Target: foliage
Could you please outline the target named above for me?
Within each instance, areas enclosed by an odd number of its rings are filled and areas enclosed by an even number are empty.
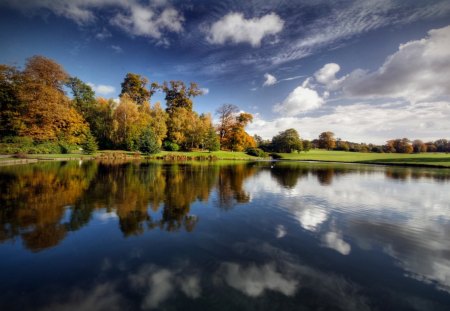
[[[334,137],[334,133],[332,132],[326,131],[328,132],[322,132],[319,136],[318,142],[319,144],[319,148],[324,149],[330,150],[335,148],[336,144],[335,138]]]
[[[267,153],[262,150],[258,148],[250,147],[252,148],[247,148],[246,151],[247,154],[258,157],[263,158],[267,157]]]
[[[160,146],[158,142],[158,140],[152,129],[148,125],[148,127],[144,129],[139,138],[139,149],[142,153],[147,154],[154,154],[160,152]]]
[[[178,151],[180,148],[181,147],[177,144],[173,142],[169,141],[165,141],[163,145],[165,150],[170,151]]]
[[[274,151],[279,152],[285,152],[289,153],[295,151],[302,151],[302,143],[300,137],[298,133],[295,129],[291,128],[281,132],[277,135],[272,138],[272,147]]]
[[[205,141],[204,147],[211,152],[220,150],[220,141],[219,137],[216,133],[213,127],[211,126],[208,130],[207,135]]]
[[[170,117],[175,113],[174,109],[179,108],[183,108],[192,112],[193,106],[192,98],[203,94],[203,90],[199,89],[197,84],[193,82],[190,83],[189,87],[186,86],[183,81],[170,81],[169,83],[165,81],[159,88],[166,94],[165,98],[167,107],[166,110]]]
[[[147,79],[137,74],[132,73],[128,73],[121,84],[122,89],[119,96],[122,97],[126,95],[133,101],[138,105],[142,105],[150,100],[151,96],[155,93],[156,89],[159,86],[155,83],[152,83],[150,89],[146,89],[146,85],[149,81]]]
[[[95,153],[98,149],[98,145],[96,141],[94,136],[91,134],[89,134],[84,141],[81,146],[83,150],[83,153],[87,154],[91,154]]]

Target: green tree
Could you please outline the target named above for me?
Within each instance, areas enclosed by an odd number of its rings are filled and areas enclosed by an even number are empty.
[[[310,151],[312,149],[312,145],[311,141],[307,140],[303,140],[302,143],[302,150],[306,152]]]
[[[22,126],[23,126],[21,118],[24,108],[24,104],[19,96],[20,90],[22,83],[22,76],[19,70],[15,67],[4,65],[0,65],[0,137],[11,136],[17,136]]]
[[[219,137],[216,133],[214,129],[215,128],[211,126],[208,130],[205,142],[205,148],[211,152],[220,150],[220,141]]]
[[[167,107],[166,110],[170,117],[174,114],[174,109],[179,108],[183,108],[189,111],[192,111],[193,107],[192,99],[197,96],[203,94],[203,90],[199,89],[197,83],[191,82],[188,88],[183,81],[171,81],[169,82],[164,82],[159,88],[166,94],[165,98]]]
[[[142,153],[147,154],[154,154],[160,152],[160,145],[157,137],[150,126],[148,126],[148,127],[144,129],[139,138],[139,149]]]
[[[298,133],[295,129],[291,128],[281,132],[277,135],[272,138],[272,143],[274,151],[279,152],[283,152],[290,153],[294,151],[302,151],[302,143],[300,137]]]
[[[90,133],[87,133],[85,141],[81,144],[82,150],[83,148],[83,153],[87,154],[91,154],[95,153],[98,149],[98,145],[96,141],[94,136]]]
[[[334,149],[336,145],[336,141],[334,137],[334,133],[329,131],[325,132],[322,132],[319,136],[318,142],[319,144],[319,148],[330,150]]]
[[[65,85],[71,89],[73,98],[72,102],[76,110],[89,122],[89,118],[92,111],[93,107],[96,103],[95,97],[95,93],[90,86],[85,83],[77,77],[70,77]]]
[[[128,73],[121,84],[122,89],[119,97],[123,97],[126,93],[129,97],[129,98],[139,105],[143,105],[145,102],[149,102],[150,98],[155,92],[158,87],[157,83],[152,83],[149,90],[146,86],[149,80],[143,77],[138,74]]]

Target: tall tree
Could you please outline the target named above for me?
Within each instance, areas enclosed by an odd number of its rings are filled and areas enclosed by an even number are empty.
[[[203,90],[199,89],[197,83],[191,82],[188,88],[183,81],[172,81],[168,82],[164,82],[160,87],[162,91],[166,94],[165,98],[166,102],[166,110],[170,117],[176,108],[183,108],[189,111],[192,111],[193,107],[192,99],[197,96],[203,94]]]
[[[70,77],[67,82],[66,85],[71,89],[73,98],[72,102],[76,110],[90,123],[89,119],[92,112],[93,107],[96,103],[95,97],[95,93],[90,86],[85,83],[77,77]]]
[[[84,140],[89,129],[84,119],[74,108],[70,106],[70,102],[64,93],[63,88],[68,77],[68,75],[60,65],[51,60],[41,56],[34,56],[27,60],[25,69],[23,73],[23,82],[19,96],[20,100],[24,102],[25,107],[22,119],[24,125],[21,129],[19,135],[31,137],[36,140],[65,140],[71,143],[80,143]]]
[[[335,148],[336,144],[335,138],[334,137],[334,133],[332,132],[326,131],[328,132],[322,132],[319,136],[318,142],[319,146],[319,148],[330,150]]]
[[[219,133],[220,145],[224,146],[228,144],[227,140],[229,137],[235,122],[236,115],[239,111],[238,107],[232,104],[224,104],[216,110],[216,114],[220,120],[218,124],[217,129]]]
[[[150,85],[150,89],[147,89],[146,86],[149,80],[137,74],[132,73],[128,73],[121,84],[122,89],[119,97],[121,97],[128,93],[129,98],[139,105],[142,105],[150,100],[151,97],[155,92],[158,86],[155,82]]]
[[[12,136],[18,135],[19,131],[22,126],[21,114],[23,114],[24,104],[19,97],[20,89],[22,82],[22,76],[18,69],[14,67],[5,65],[0,65],[0,136],[3,137],[11,135]]]

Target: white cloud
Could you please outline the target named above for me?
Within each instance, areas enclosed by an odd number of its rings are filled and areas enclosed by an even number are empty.
[[[135,0],[73,0],[69,1],[63,0],[55,0],[15,1],[11,0],[6,2],[11,7],[32,12],[38,9],[46,9],[57,15],[72,20],[78,24],[83,25],[96,22],[95,9],[113,8],[109,12],[115,12],[113,16],[107,16],[111,24],[118,27],[132,35],[153,38],[165,43],[166,45],[167,39],[162,36],[164,31],[174,32],[177,33],[182,31],[184,18],[180,13],[166,2],[157,0],[149,1],[147,5],[141,5],[139,1]],[[95,36],[101,40],[111,36],[108,30],[104,29]]]
[[[235,43],[249,43],[252,47],[259,47],[264,37],[277,34],[283,29],[284,22],[277,14],[271,13],[258,18],[246,19],[242,13],[230,13],[214,23],[209,29],[207,39],[210,43],[219,44],[224,44],[228,41]]]
[[[205,95],[209,94],[210,91],[209,88],[201,88],[201,90],[203,93],[203,95]]]
[[[107,85],[101,85],[103,84],[96,85],[92,83],[87,83],[94,91],[97,95],[107,95],[111,94],[115,92],[115,88],[113,86]]]
[[[277,81],[276,77],[268,73],[266,73],[265,75],[264,73],[265,82],[264,80],[263,86],[269,86],[273,85],[277,83]]]
[[[370,73],[361,70],[357,70],[346,76],[342,83],[345,94],[355,97],[384,98],[388,97],[393,98],[403,98],[411,102],[436,99],[442,96],[450,96],[450,26],[438,29],[430,30],[427,37],[420,40],[411,41],[400,46],[398,51],[387,58],[385,62],[377,71]]]
[[[287,230],[286,230],[285,226],[281,225],[278,225],[276,228],[276,237],[278,238],[282,238],[287,234]]]
[[[220,278],[221,278],[230,286],[238,290],[251,297],[259,297],[267,290],[275,291],[283,294],[287,296],[293,296],[297,290],[298,282],[280,273],[273,264],[266,264],[262,266],[251,265],[248,267],[242,267],[241,265],[234,263],[223,263],[218,273]]]
[[[273,110],[285,116],[296,116],[302,113],[319,108],[323,105],[324,101],[316,91],[310,88],[306,87],[308,81],[306,80],[304,84],[294,89],[286,98],[283,102],[275,105]]]
[[[331,130],[339,137],[350,141],[383,144],[388,139],[398,137],[407,137],[428,140],[433,140],[450,136],[450,130],[450,101],[442,101],[438,102],[427,102],[411,104],[393,102],[380,105],[375,105],[367,103],[358,103],[347,105],[342,105],[332,108],[327,115],[303,117],[285,116],[268,121],[255,114],[253,122],[247,128],[250,134],[256,133],[264,138],[271,138],[275,133],[290,128],[296,128],[303,138],[310,139],[317,138],[319,134],[325,130]]]
[[[347,255],[349,254],[351,250],[351,246],[346,242],[342,239],[341,235],[335,232],[327,232],[322,238],[323,241],[325,246],[327,247],[335,250],[343,255]]]
[[[130,6],[128,14],[118,13],[111,19],[110,23],[133,35],[159,39],[162,37],[162,31],[166,30],[177,33],[182,31],[183,27],[182,25],[184,18],[178,11],[173,8],[165,8],[158,15],[154,8],[144,6],[137,4]]]

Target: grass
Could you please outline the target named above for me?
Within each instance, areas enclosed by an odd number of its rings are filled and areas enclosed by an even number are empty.
[[[192,157],[203,156],[209,156],[209,155],[217,157],[218,159],[231,160],[235,160],[239,159],[244,160],[254,160],[259,158],[252,156],[251,156],[243,152],[221,151],[210,152],[206,151],[200,151],[184,152],[176,151],[178,152],[166,151],[162,151],[159,153],[151,156],[153,156],[158,157],[170,154],[173,155],[188,156]]]
[[[396,165],[427,166],[450,167],[450,154],[444,153],[432,153],[410,154],[384,153],[364,153],[354,152],[336,151],[316,150],[312,150],[307,153],[303,152],[299,154],[297,153],[280,153],[281,159],[291,160],[314,161],[344,162],[355,163],[364,163],[377,164]]]

